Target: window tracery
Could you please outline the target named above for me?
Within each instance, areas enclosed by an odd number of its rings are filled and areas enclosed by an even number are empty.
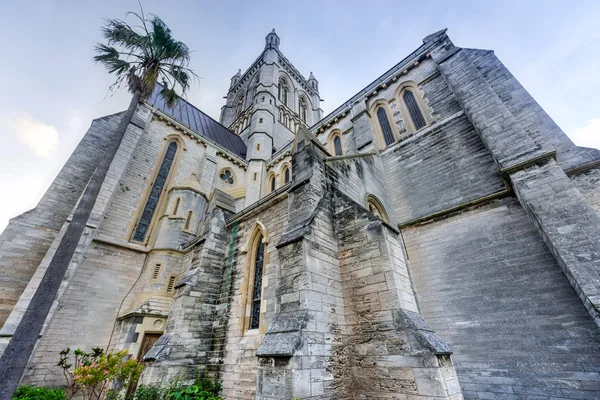
[[[233,184],[234,182],[234,178],[232,173],[231,170],[227,169],[223,169],[225,170],[222,170],[219,176],[220,176],[220,179],[229,184]]]
[[[154,182],[140,218],[137,224],[133,235],[132,240],[139,242],[144,242],[146,239],[148,231],[163,192],[178,148],[177,143],[173,141],[169,143],[167,150],[164,156],[157,175]]]

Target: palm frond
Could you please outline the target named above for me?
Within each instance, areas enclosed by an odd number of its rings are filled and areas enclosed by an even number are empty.
[[[128,71],[131,67],[130,63],[120,58],[120,54],[116,48],[99,43],[94,47],[98,54],[92,58],[94,61],[101,64],[105,66],[109,73],[115,73],[118,75],[122,74]]]
[[[115,74],[117,79],[111,89],[118,87],[125,82],[132,93],[140,93],[143,98],[149,97],[158,83],[162,82],[159,92],[168,105],[172,105],[179,98],[178,91],[183,97],[189,89],[191,81],[199,77],[189,68],[190,58],[190,49],[182,42],[175,40],[169,27],[156,15],[146,16],[140,4],[140,14],[131,11],[125,15],[135,19],[140,23],[133,26],[122,20],[117,19],[105,21],[101,31],[108,44],[99,44],[95,46],[96,55],[92,60],[105,66],[109,72]]]

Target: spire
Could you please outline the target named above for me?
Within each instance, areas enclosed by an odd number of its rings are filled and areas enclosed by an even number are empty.
[[[241,69],[239,69],[237,73],[231,78],[231,82],[230,87],[231,88],[238,83],[241,77]]]
[[[274,29],[272,29],[272,31],[266,36],[265,41],[265,48],[273,48],[278,49],[279,47],[280,40]]]
[[[318,82],[314,76],[312,71],[311,70],[310,75],[308,81],[309,85],[318,93]]]

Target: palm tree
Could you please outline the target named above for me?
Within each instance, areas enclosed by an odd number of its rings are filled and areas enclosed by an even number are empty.
[[[197,77],[189,67],[190,55],[188,47],[183,43],[174,39],[169,28],[158,16],[153,15],[146,17],[141,9],[140,14],[131,12],[126,15],[135,19],[138,24],[133,27],[123,20],[106,20],[101,30],[107,44],[99,43],[95,48],[97,54],[92,60],[102,65],[112,74],[116,75],[116,82],[110,87],[111,91],[125,84],[133,95],[130,105],[123,116],[110,144],[92,176],[79,202],[74,214],[38,288],[20,322],[0,361],[0,376],[3,382],[0,386],[0,400],[11,400],[14,392],[19,384],[28,361],[82,234],[110,166],[141,99],[147,99],[160,83],[159,91],[168,105],[172,106],[179,96],[178,92],[184,95],[189,88],[191,80]]]

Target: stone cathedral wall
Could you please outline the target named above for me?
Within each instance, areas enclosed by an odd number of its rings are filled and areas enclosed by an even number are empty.
[[[86,185],[111,137],[110,132],[115,130],[120,120],[120,114],[115,114],[94,120],[89,129],[35,208],[12,219],[0,236],[0,279],[2,286],[0,293],[0,327],[2,326],[42,260]]]
[[[277,279],[279,264],[279,253],[276,247],[287,224],[289,202],[288,197],[275,199],[272,205],[245,216],[243,220],[229,225],[229,230],[236,229],[236,237],[229,240],[236,240],[237,246],[234,255],[231,273],[231,293],[221,301],[227,306],[228,317],[219,320],[227,325],[226,334],[221,348],[223,360],[219,368],[219,373],[223,383],[223,396],[229,399],[254,399],[258,369],[258,359],[255,355],[268,326],[276,315]],[[259,330],[248,330],[247,309],[246,302],[248,294],[249,264],[248,243],[258,222],[263,223],[267,236],[268,244],[265,250],[265,260],[262,285],[263,289],[263,299],[261,303],[261,324]]]
[[[86,258],[79,266],[71,278],[69,287],[60,300],[57,309],[36,349],[27,369],[23,382],[36,384],[40,386],[64,386],[65,380],[62,371],[57,365],[60,351],[68,347],[72,350],[79,348],[89,351],[93,347],[107,347],[120,304],[129,290],[134,284],[144,264],[144,253],[100,243],[92,243],[86,254]]]
[[[494,398],[532,398],[537,395],[555,398],[590,399],[600,396],[600,375],[597,354],[600,349],[600,333],[526,213],[514,198],[504,198],[441,220],[403,229],[409,263],[422,316],[453,349],[453,359],[465,399]]]

